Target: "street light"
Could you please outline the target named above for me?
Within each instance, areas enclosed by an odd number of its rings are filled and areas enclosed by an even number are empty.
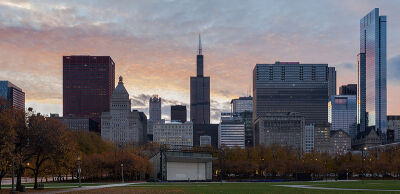
[[[15,193],[14,182],[14,159],[12,162],[12,188],[11,193]]]
[[[78,175],[79,183],[79,187],[81,187],[81,165],[80,167],[81,163],[81,159],[79,155],[77,160],[78,162]]]
[[[365,159],[364,152],[367,151],[367,147],[363,147],[362,152],[362,173],[363,179],[365,175],[364,162]]]
[[[121,163],[121,168],[122,174],[121,172],[122,179],[122,183],[124,183],[124,176],[123,163]]]

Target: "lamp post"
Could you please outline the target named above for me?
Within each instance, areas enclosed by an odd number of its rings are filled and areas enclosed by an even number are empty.
[[[121,173],[122,179],[122,183],[124,183],[124,176],[123,163],[121,163]]]
[[[365,157],[364,154],[365,156],[364,151],[368,150],[367,149],[367,147],[364,147],[362,150],[362,177],[364,178],[365,174],[364,163]]]
[[[78,175],[79,183],[79,187],[81,187],[81,165],[80,167],[81,163],[81,159],[82,158],[78,157]]]

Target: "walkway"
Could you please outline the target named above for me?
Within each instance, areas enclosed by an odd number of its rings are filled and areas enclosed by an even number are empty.
[[[126,183],[114,184],[110,184],[94,186],[84,186],[80,188],[64,189],[66,190],[51,191],[45,193],[49,194],[65,193],[70,192],[83,191],[88,190],[99,189],[113,187],[127,186],[136,184],[140,184],[144,182],[137,182],[135,183]]]
[[[383,191],[392,192],[400,192],[400,190],[391,190],[373,189],[360,189],[342,188],[336,188],[318,187],[314,187],[310,185],[273,185],[276,186],[286,187],[295,188],[311,189],[324,190],[333,190],[350,191],[374,191],[385,192]]]

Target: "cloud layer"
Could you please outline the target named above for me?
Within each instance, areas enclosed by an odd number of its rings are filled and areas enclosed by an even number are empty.
[[[189,104],[189,77],[195,74],[195,59],[198,33],[202,33],[205,62],[205,74],[211,76],[211,90],[213,122],[218,122],[218,112],[228,110],[230,98],[246,95],[252,83],[251,73],[255,63],[272,63],[276,61],[299,61],[305,63],[327,63],[331,66],[336,66],[338,73],[338,88],[341,84],[356,83],[357,77],[356,56],[359,50],[359,19],[374,8],[379,7],[382,15],[388,15],[388,114],[399,114],[397,100],[399,96],[400,80],[396,72],[400,72],[400,41],[397,36],[400,32],[400,13],[400,2],[396,1],[298,1],[204,1],[103,1],[22,1],[0,0],[0,79],[9,80],[25,90],[28,106],[32,106],[42,113],[62,112],[62,55],[110,55],[116,63],[116,74],[124,77],[125,85],[132,98],[133,107],[146,111],[148,104],[147,97],[153,94],[158,94],[165,100],[163,117],[167,117],[169,104]]]

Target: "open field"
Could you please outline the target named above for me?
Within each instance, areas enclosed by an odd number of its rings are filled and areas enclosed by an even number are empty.
[[[376,181],[356,181],[306,182],[295,182],[273,183],[220,183],[216,182],[210,183],[128,183],[123,186],[118,185],[110,186],[113,184],[83,184],[83,190],[78,191],[71,188],[77,187],[77,184],[68,183],[64,184],[55,183],[53,184],[45,184],[46,189],[38,192],[48,191],[51,193],[57,193],[61,191],[68,193],[150,193],[253,193],[294,193],[298,194],[307,193],[387,193],[400,193],[400,181],[395,181],[391,180],[385,181],[378,180]],[[8,193],[9,190],[3,189],[0,193]],[[350,190],[352,189],[365,189],[363,190]],[[304,187],[302,188],[294,188],[296,187]],[[31,192],[34,190],[29,190],[27,191]],[[100,188],[104,186],[105,188]]]

